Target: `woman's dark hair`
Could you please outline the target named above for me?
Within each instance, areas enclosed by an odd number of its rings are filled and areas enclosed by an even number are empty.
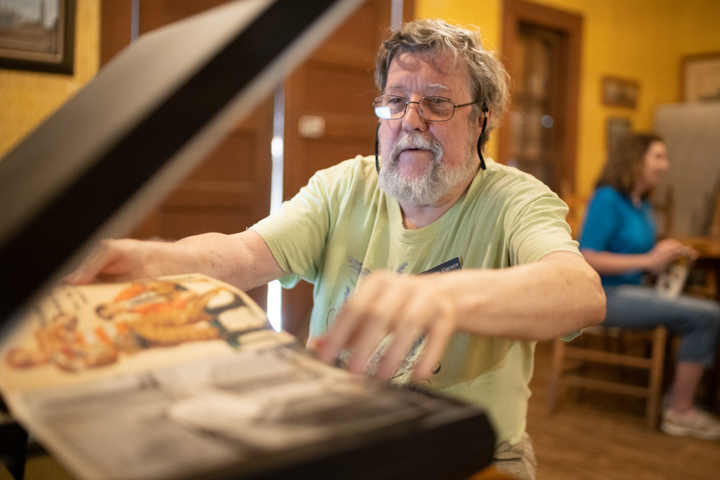
[[[627,195],[633,191],[642,174],[644,166],[644,160],[650,146],[654,142],[663,142],[662,136],[652,133],[636,133],[623,136],[609,152],[607,161],[596,184],[596,188],[608,185]],[[647,192],[644,196],[651,193]]]

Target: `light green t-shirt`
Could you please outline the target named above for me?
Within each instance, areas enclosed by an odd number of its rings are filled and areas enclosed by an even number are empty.
[[[311,317],[310,336],[317,336],[327,331],[345,302],[354,290],[360,277],[376,270],[388,270],[405,274],[418,274],[458,259],[463,268],[502,268],[533,262],[552,252],[561,251],[579,252],[565,220],[567,206],[541,182],[518,170],[486,159],[487,169],[479,171],[464,196],[440,218],[423,229],[405,230],[398,201],[378,188],[374,157],[358,157],[315,174],[307,185],[279,211],[252,227],[267,243],[280,267],[290,274],[280,279],[285,287],[293,286],[302,278],[314,284],[314,306]],[[439,372],[426,381],[429,387],[485,407],[495,428],[498,442],[517,443],[525,430],[529,384],[533,368],[534,342],[514,341],[456,332],[446,349]]]

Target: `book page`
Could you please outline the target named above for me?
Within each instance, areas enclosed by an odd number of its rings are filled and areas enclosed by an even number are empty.
[[[79,383],[110,375],[144,370],[185,360],[234,351],[241,344],[254,341],[272,328],[263,311],[242,292],[227,284],[201,275],[194,275],[145,280],[131,283],[97,284],[81,286],[60,285],[45,297],[4,341],[0,351],[0,387],[4,392]]]
[[[0,347],[0,387],[13,416],[79,479],[184,478],[226,468],[257,468],[253,462],[265,465],[269,456],[315,448],[327,451],[361,435],[422,418],[453,406],[431,396],[394,390],[383,384],[316,361],[289,334],[273,331],[263,311],[250,298],[230,285],[199,275],[156,278],[126,283],[58,287],[40,302]]]
[[[674,299],[678,297],[684,289],[692,262],[687,256],[683,256],[678,259],[669,263],[663,272],[658,275],[655,286],[658,293],[662,298]]]

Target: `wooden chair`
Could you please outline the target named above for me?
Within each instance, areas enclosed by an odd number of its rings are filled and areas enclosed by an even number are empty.
[[[576,345],[579,339],[568,342],[555,338],[551,375],[546,392],[547,409],[550,414],[554,411],[559,393],[563,386],[568,385],[575,387],[598,390],[646,398],[646,417],[648,427],[655,428],[658,420],[658,410],[660,402],[667,337],[667,331],[663,326],[652,330],[628,330],[616,328],[591,327],[584,330],[583,336],[598,334],[603,342],[603,350],[584,348]],[[640,386],[617,380],[608,380],[588,377],[581,365],[585,362],[591,362],[643,369],[649,372],[649,380],[647,386]],[[622,344],[614,353],[609,347],[613,339],[621,341],[625,335],[630,333],[636,337],[641,337],[650,342],[650,354],[648,358],[623,352]],[[576,365],[571,369],[566,369],[566,359],[571,359]]]

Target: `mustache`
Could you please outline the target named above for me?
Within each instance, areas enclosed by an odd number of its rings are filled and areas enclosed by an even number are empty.
[[[442,146],[439,141],[434,138],[428,138],[423,136],[417,132],[406,132],[394,143],[391,153],[391,158],[393,162],[397,162],[401,153],[406,150],[411,149],[417,149],[430,151],[433,154],[434,162],[439,162],[442,154]]]

